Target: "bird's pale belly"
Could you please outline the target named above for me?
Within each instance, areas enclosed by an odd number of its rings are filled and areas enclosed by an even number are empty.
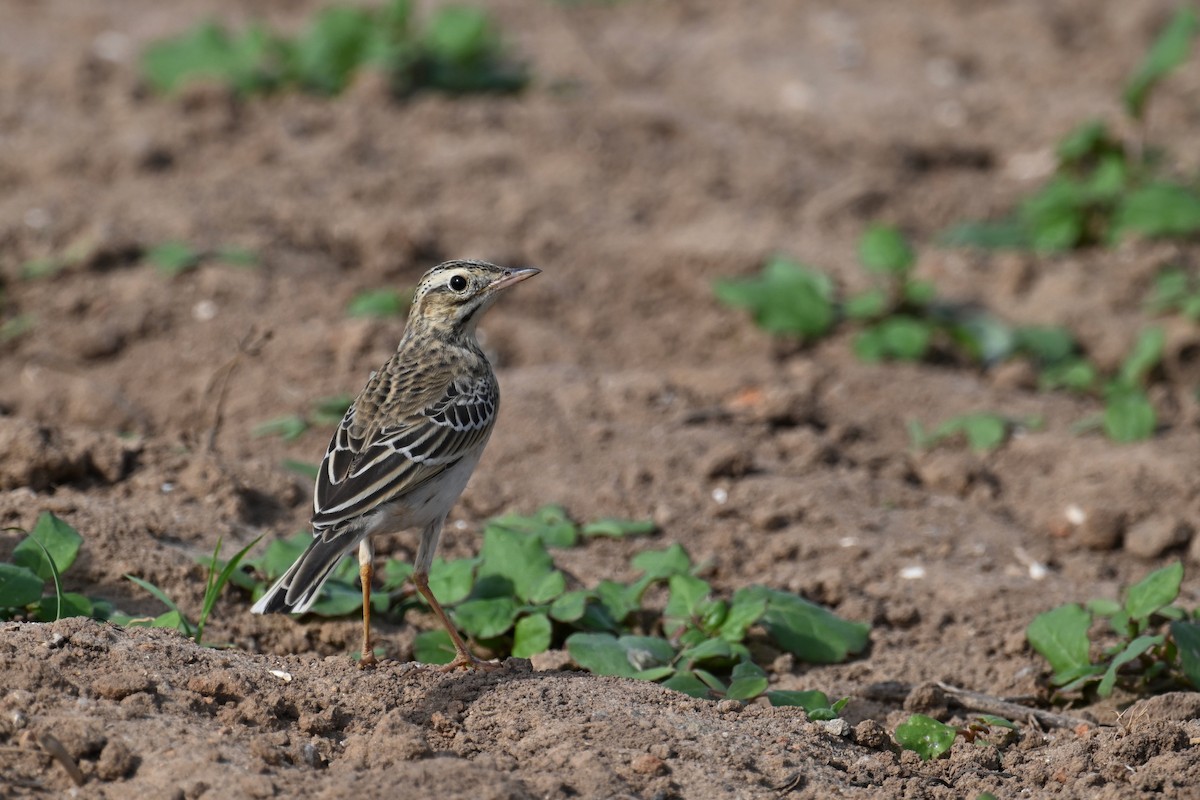
[[[384,517],[376,527],[385,530],[396,530],[412,528],[423,528],[445,518],[465,488],[484,449],[481,445],[473,455],[466,456],[452,467],[420,487],[407,493],[403,498],[387,506]]]

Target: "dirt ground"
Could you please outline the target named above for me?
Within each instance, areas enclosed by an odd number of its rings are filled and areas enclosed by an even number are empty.
[[[629,578],[631,553],[680,541],[725,591],[755,582],[798,592],[873,626],[869,652],[842,666],[775,663],[772,686],[851,696],[844,726],[808,722],[800,710],[695,700],[652,685],[509,662],[496,673],[443,675],[411,665],[413,624],[378,629],[389,659],[372,672],[354,668],[356,621],[251,617],[244,592],[225,592],[209,634],[234,649],[202,649],[176,633],[81,621],[0,624],[0,797],[742,797],[1195,796],[1200,782],[1200,700],[1189,694],[1072,709],[1095,725],[1044,730],[1022,719],[1018,737],[998,748],[957,743],[949,756],[926,764],[890,743],[890,731],[913,711],[964,719],[933,682],[1039,703],[1045,667],[1022,634],[1032,616],[1059,603],[1109,596],[1172,558],[1200,562],[1196,329],[1172,327],[1167,380],[1154,394],[1164,425],[1150,442],[1121,446],[1072,426],[1098,409],[1094,401],[1033,391],[1020,369],[861,365],[844,333],[809,349],[778,344],[712,298],[714,278],[750,274],[779,251],[862,287],[856,239],[874,219],[900,224],[920,246],[919,272],[952,298],[982,302],[1012,321],[1068,325],[1102,364],[1116,364],[1145,320],[1140,300],[1163,262],[1197,266],[1196,246],[1143,243],[1055,258],[946,252],[930,243],[950,223],[1002,212],[1048,172],[1056,139],[1092,115],[1120,124],[1119,87],[1175,4],[1164,0],[758,2],[488,3],[536,78],[523,96],[392,101],[371,76],[334,101],[289,94],[239,103],[212,86],[158,99],[140,85],[135,58],[145,44],[212,16],[235,25],[254,17],[296,31],[318,1],[5,0],[0,11],[0,267],[3,320],[32,314],[32,329],[0,344],[0,526],[28,526],[50,509],[86,536],[66,587],[151,615],[163,607],[122,577],[129,572],[159,584],[194,614],[204,590],[197,559],[216,544],[289,536],[306,525],[310,488],[281,462],[319,460],[331,430],[318,425],[294,442],[250,435],[261,421],[308,410],[314,399],[357,390],[400,338],[402,321],[347,319],[346,302],[364,289],[410,286],[434,262],[460,256],[545,270],[502,300],[481,327],[505,396],[493,441],[444,534],[443,555],[472,554],[486,516],[561,502],[575,518],[653,517],[660,530],[651,540],[595,541],[564,558],[584,583]],[[982,409],[1042,417],[1044,424],[985,457],[955,445],[913,453],[905,427]],[[1200,165],[1200,72],[1192,61],[1154,99],[1151,131],[1191,170]],[[214,263],[168,278],[140,257],[166,240],[257,251],[257,269]],[[50,279],[21,280],[23,262],[71,252],[75,263]],[[83,772],[82,788],[33,741],[54,735]],[[384,539],[377,549],[411,558],[414,536]],[[1197,606],[1200,583],[1187,576],[1182,603]],[[220,378],[247,340],[223,398]],[[0,532],[0,561],[21,536]]]

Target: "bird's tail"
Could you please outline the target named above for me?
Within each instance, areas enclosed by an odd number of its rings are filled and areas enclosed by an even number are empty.
[[[348,547],[344,536],[337,536],[328,541],[317,536],[304,552],[250,610],[255,614],[278,613],[303,614],[314,604],[322,587],[340,560],[358,542],[351,540]]]

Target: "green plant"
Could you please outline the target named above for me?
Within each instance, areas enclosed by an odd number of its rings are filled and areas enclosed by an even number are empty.
[[[1014,419],[990,412],[978,412],[956,416],[942,423],[930,431],[926,431],[920,423],[914,420],[909,422],[909,434],[914,447],[918,449],[928,449],[944,441],[961,435],[965,438],[970,448],[978,453],[987,453],[999,447],[1019,428],[1032,429],[1041,425],[1040,418]]]
[[[257,255],[252,251],[243,248],[224,246],[209,250],[198,249],[185,242],[173,240],[152,247],[145,252],[145,259],[164,274],[174,276],[190,270],[206,261],[217,261],[238,266],[253,266],[257,264]]]
[[[713,597],[711,585],[695,575],[699,569],[680,545],[637,554],[630,563],[641,575],[629,585],[607,580],[590,589],[569,587],[567,575],[555,566],[552,550],[575,547],[590,538],[641,535],[653,532],[654,523],[607,518],[579,526],[558,506],[547,506],[530,515],[505,515],[487,521],[478,557],[433,561],[429,586],[463,634],[493,653],[526,657],[563,645],[579,665],[595,673],[655,680],[688,694],[748,699],[765,694],[773,704],[803,706],[814,719],[835,717],[846,701],[831,702],[822,692],[767,692],[767,674],[753,662],[746,642],[750,636],[812,663],[835,663],[865,649],[869,626],[844,620],[798,596],[761,586],[743,588],[727,599]],[[262,579],[239,569],[230,578],[257,598],[291,563],[308,538],[303,532],[290,542],[274,542],[260,558],[247,560],[244,566],[262,574]],[[408,611],[425,607],[418,596],[403,591],[412,566],[391,558],[384,566],[381,590],[373,593],[372,612],[399,620]],[[312,613],[335,617],[361,610],[361,592],[354,582],[358,570],[349,558],[335,569]],[[419,632],[414,641],[414,657],[429,663],[447,663],[455,651],[445,630]]]
[[[408,310],[411,303],[411,292],[402,292],[395,289],[386,288],[374,290],[368,290],[355,295],[347,306],[346,314],[351,317],[365,317],[382,318],[403,316]]]
[[[1061,693],[1080,691],[1086,696],[1108,697],[1117,686],[1134,693],[1186,686],[1200,690],[1200,626],[1196,611],[1190,613],[1175,605],[1183,576],[1183,565],[1178,562],[1153,572],[1126,590],[1123,602],[1096,599],[1083,606],[1069,603],[1036,616],[1025,632],[1030,645],[1047,660],[1053,672],[1049,682]],[[1108,623],[1109,631],[1103,643],[1088,638],[1100,620]]]
[[[1026,248],[1046,252],[1062,251],[1095,244],[1111,244],[1132,235],[1147,237],[1188,237],[1200,232],[1200,190],[1195,179],[1180,181],[1168,175],[1160,153],[1145,150],[1139,142],[1119,140],[1103,122],[1090,121],[1073,130],[1057,145],[1058,167],[1050,181],[1022,202],[1010,216],[998,222],[972,222],[953,227],[942,236],[945,245],[990,248]],[[1154,88],[1187,58],[1200,27],[1195,7],[1185,2],[1165,28],[1126,85],[1123,97],[1126,111],[1139,131],[1144,122],[1146,105]]]
[[[306,30],[293,40],[256,25],[235,34],[214,23],[206,23],[185,34],[153,44],[143,54],[141,69],[152,89],[168,94],[191,82],[205,79],[218,81],[242,95],[268,92],[292,86],[317,94],[335,95],[344,90],[358,71],[369,67],[385,72],[398,95],[429,88],[450,93],[519,91],[529,81],[525,68],[509,59],[494,25],[483,10],[462,6],[446,6],[434,11],[423,28],[414,23],[411,0],[391,0],[378,9],[333,6],[317,13]]]
[[[719,299],[731,306],[748,309],[759,326],[769,333],[795,336],[805,341],[819,338],[831,330],[836,320],[833,283],[826,275],[777,255],[768,261],[759,276],[740,279],[720,279],[714,285],[714,291]]]
[[[278,436],[287,441],[295,440],[304,434],[310,427],[338,425],[353,401],[353,396],[344,394],[319,399],[314,402],[309,412],[304,415],[289,415],[273,419],[259,424],[251,432],[256,436]],[[293,461],[291,467],[306,466]],[[302,474],[308,474],[308,470],[301,470]]]
[[[63,590],[61,577],[75,562],[84,541],[76,529],[50,512],[44,511],[39,516],[32,530],[27,533],[21,529],[9,528],[27,534],[13,550],[12,563],[0,563],[0,619],[25,618],[40,621],[51,621],[66,617],[83,616],[105,619],[112,613],[112,605],[106,601]],[[51,585],[54,594],[46,594],[47,583]]]
[[[984,737],[992,733],[992,728],[999,728],[1005,731],[1005,739],[1009,731],[1015,730],[1015,725],[1010,721],[994,715],[977,715],[968,723],[961,727],[950,726],[924,714],[913,714],[894,731],[895,741],[905,749],[914,751],[924,760],[935,759],[948,751],[959,736],[969,743],[986,743]]]
[[[1155,279],[1154,285],[1145,303],[1147,310],[1154,314],[1178,313],[1193,321],[1200,321],[1200,281],[1181,268],[1172,266],[1162,270]]]
[[[115,613],[110,619],[118,624],[134,627],[156,627],[176,629],[193,639],[198,644],[203,644],[204,629],[222,589],[233,577],[246,554],[260,540],[261,536],[256,538],[238,552],[227,562],[219,561],[224,537],[219,538],[213,553],[209,560],[201,609],[196,621],[192,622],[173,600],[160,588],[141,578],[126,574],[126,578],[148,592],[167,606],[168,611],[154,618],[135,618],[125,614]]]

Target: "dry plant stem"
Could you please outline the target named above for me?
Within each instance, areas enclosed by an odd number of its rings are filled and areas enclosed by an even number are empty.
[[[262,346],[271,336],[270,331],[259,335],[253,325],[243,338],[239,340],[236,347],[237,351],[233,357],[213,373],[204,392],[205,397],[216,391],[216,399],[213,404],[214,410],[213,423],[209,430],[206,443],[208,452],[216,452],[216,441],[224,420],[224,408],[230,380],[244,356],[256,356]]]
[[[988,695],[953,686],[939,681],[936,685],[965,709],[987,713],[1013,720],[1031,717],[1041,725],[1058,728],[1096,727],[1097,723],[1093,720],[1032,708]]]
[[[55,760],[59,762],[77,786],[84,785],[85,777],[75,761],[66,750],[59,740],[49,734],[40,734],[37,739],[42,749],[52,756]]]

